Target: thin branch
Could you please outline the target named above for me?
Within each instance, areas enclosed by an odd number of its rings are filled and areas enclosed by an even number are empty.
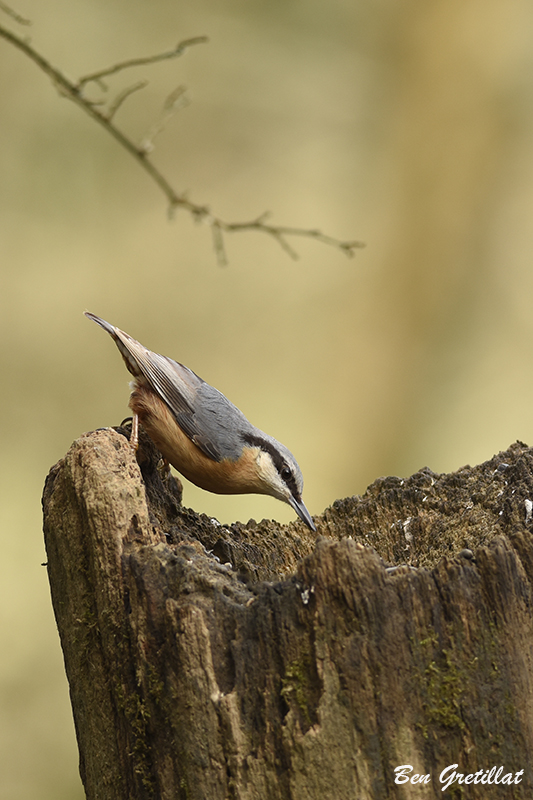
[[[298,259],[298,254],[290,247],[284,239],[287,236],[300,236],[315,239],[315,240],[338,248],[344,251],[350,257],[354,255],[354,250],[364,248],[366,243],[356,240],[343,241],[322,233],[320,230],[314,229],[309,230],[300,228],[281,226],[268,225],[263,221],[270,215],[266,213],[256,219],[248,222],[223,224],[222,227],[224,231],[229,233],[247,230],[253,230],[263,232],[272,236],[278,240],[280,244],[294,259]]]
[[[229,223],[212,214],[208,207],[191,202],[185,193],[178,193],[150,159],[144,145],[138,146],[113,123],[112,119],[119,107],[130,94],[140,88],[138,84],[125,90],[117,96],[107,113],[101,111],[81,93],[87,82],[96,82],[103,86],[102,78],[133,66],[154,63],[161,60],[178,56],[191,45],[207,41],[207,37],[198,37],[182,41],[173,51],[146,58],[132,59],[84,77],[74,84],[54,67],[27,42],[0,25],[0,36],[24,53],[52,80],[61,95],[71,100],[100,125],[125,149],[150,176],[166,197],[169,205],[169,217],[177,207],[188,211],[196,221],[203,222],[211,227],[215,252],[219,265],[227,264],[223,234],[248,230],[262,232],[272,237],[294,259],[299,256],[287,242],[286,237],[291,236],[307,237],[339,249],[348,256],[353,256],[355,250],[364,246],[363,242],[338,240],[315,229],[311,230],[266,224],[267,213],[247,222]]]
[[[213,246],[219,266],[227,266],[228,262],[222,232],[219,224],[215,220],[211,226],[213,241]]]
[[[18,23],[22,25],[26,25],[28,26],[32,24],[30,20],[22,17],[5,3],[0,0],[0,10],[4,12]]]
[[[111,122],[114,116],[122,104],[131,94],[144,88],[148,85],[148,81],[144,80],[126,88],[120,92],[112,103],[108,106],[107,117],[108,121]]]
[[[186,88],[183,86],[179,86],[171,92],[165,101],[160,118],[153,124],[141,142],[141,149],[146,153],[151,153],[154,149],[154,140],[164,129],[167,123],[178,110],[188,105],[188,101],[186,95]]]
[[[151,64],[164,60],[170,59],[181,56],[185,50],[194,45],[208,42],[208,37],[204,36],[199,36],[188,39],[181,42],[172,50],[163,53],[148,57],[131,59],[119,63],[108,68],[82,77],[78,82],[77,87],[81,90],[88,82],[96,82],[105,87],[102,78],[136,66]]]
[[[71,100],[103,127],[138,161],[165,194],[171,206],[181,206],[188,210],[197,217],[204,217],[210,212],[207,208],[196,205],[181,197],[146,156],[145,152],[137,146],[110,121],[107,115],[103,114],[90,102],[82,96],[78,85],[71,82],[36,51],[26,42],[8,30],[0,26],[0,35],[23,52],[49,76],[62,96],[66,97]]]

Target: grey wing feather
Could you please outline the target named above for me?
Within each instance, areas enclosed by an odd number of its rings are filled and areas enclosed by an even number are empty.
[[[256,431],[255,427],[251,424],[240,410],[235,406],[217,389],[203,382],[196,395],[194,416],[184,423],[178,418],[179,423],[192,440],[209,456],[214,452],[218,453],[216,460],[224,458],[235,460],[239,458],[242,452],[244,433]]]
[[[148,351],[144,354],[136,355],[140,368],[152,387],[166,403],[183,431],[206,455],[216,461],[228,458],[235,460],[241,455],[242,443],[239,433],[252,427],[242,413],[219,391],[205,382],[189,369],[169,358]]]
[[[189,369],[169,358],[147,350],[136,342],[132,341],[122,341],[134,357],[143,375],[153,389],[167,405],[178,423],[187,436],[209,457],[216,461],[220,461],[224,456],[198,418],[198,412],[200,401],[199,392],[204,382]]]
[[[195,397],[198,386],[201,380],[185,367],[165,357],[147,350],[134,348],[128,343],[130,351],[134,357],[143,375],[154,390],[164,400],[175,415],[182,413],[190,414],[194,413]]]
[[[116,343],[130,372],[138,378],[142,375],[159,397],[166,403],[182,430],[207,456],[216,461],[226,458],[237,459],[241,453],[242,441],[239,432],[253,428],[244,415],[219,391],[205,382],[187,367],[169,358],[150,351],[124,332],[89,312],[85,312],[86,316],[96,322],[110,334]]]

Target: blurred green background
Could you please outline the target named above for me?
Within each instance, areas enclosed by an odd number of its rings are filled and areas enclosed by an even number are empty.
[[[439,472],[486,460],[517,439],[532,441],[533,275],[533,6],[525,0],[416,1],[324,0],[247,1],[25,0],[16,9],[34,22],[24,29],[1,14],[0,24],[31,38],[32,45],[72,79],[128,58],[169,50],[184,38],[206,34],[211,39],[176,60],[138,69],[109,81],[112,94],[144,77],[151,83],[120,109],[115,121],[138,142],[152,125],[167,94],[185,83],[191,101],[158,137],[153,158],[173,185],[229,221],[243,221],[270,209],[277,224],[316,228],[341,239],[362,239],[368,244],[351,261],[335,249],[301,239],[291,241],[302,257],[293,263],[274,241],[258,233],[234,234],[226,240],[230,266],[217,267],[209,230],[182,211],[169,223],[163,195],[131,158],[72,103],[60,97],[46,76],[9,44],[0,38],[0,108],[1,394],[0,723],[0,797],[12,800],[82,798],[67,686],[49,597],[41,525],[40,497],[46,473],[83,431],[118,423],[128,414],[128,375],[110,338],[81,315],[86,308],[118,325],[152,349],[180,360],[228,395],[253,422],[285,443],[296,455],[306,479],[304,500],[315,515],[337,498],[358,493],[381,474],[408,475],[425,465]],[[294,519],[292,509],[265,497],[220,498],[185,485],[185,504],[227,522],[255,518]]]

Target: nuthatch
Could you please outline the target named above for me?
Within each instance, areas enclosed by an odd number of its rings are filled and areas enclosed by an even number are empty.
[[[131,445],[137,448],[139,420],[166,460],[191,482],[203,489],[220,494],[260,493],[270,495],[289,504],[312,531],[316,531],[312,518],[302,500],[303,478],[295,458],[286,447],[251,424],[243,414],[219,391],[205,382],[188,368],[169,358],[150,351],[126,333],[91,313],[85,312],[86,316],[98,324],[111,335],[123,357],[127,368],[134,377],[129,405],[133,412]]]

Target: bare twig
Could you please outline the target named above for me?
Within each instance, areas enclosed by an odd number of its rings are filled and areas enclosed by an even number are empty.
[[[147,86],[148,82],[144,80],[124,89],[118,94],[113,102],[108,106],[107,117],[108,121],[111,122],[115,114],[123,103],[131,94],[144,88]]]
[[[295,236],[306,237],[338,248],[348,256],[353,256],[355,249],[363,247],[363,243],[356,241],[343,241],[327,235],[316,229],[311,230],[266,224],[267,213],[247,222],[229,223],[212,214],[209,207],[196,204],[189,200],[186,194],[177,192],[149,158],[145,143],[139,147],[113,123],[113,116],[127,97],[142,86],[138,83],[119,94],[106,113],[96,108],[97,104],[83,96],[83,88],[90,82],[96,82],[105,89],[102,79],[130,67],[152,63],[181,55],[191,45],[207,41],[207,37],[197,37],[182,41],[173,51],[146,58],[132,59],[83,77],[77,83],[73,83],[54,67],[27,42],[0,25],[0,36],[20,50],[36,64],[53,82],[61,95],[71,100],[100,125],[142,166],[166,197],[169,205],[169,217],[177,207],[188,211],[196,221],[200,221],[210,226],[217,260],[221,266],[227,263],[223,234],[248,230],[266,233],[277,241],[282,248],[294,259],[299,258],[296,252],[288,243],[286,237]],[[177,89],[169,98],[168,115],[179,98]],[[0,8],[5,5],[0,1]]]
[[[228,262],[225,249],[224,240],[220,226],[215,220],[211,226],[213,241],[213,246],[219,266],[227,266]]]
[[[179,86],[171,92],[165,101],[160,118],[153,124],[141,142],[141,148],[145,153],[149,153],[153,151],[154,147],[153,143],[156,136],[163,131],[167,123],[171,118],[180,108],[184,108],[188,103],[187,99],[185,95],[186,90],[184,86]]]
[[[115,74],[125,69],[155,63],[163,60],[170,59],[181,56],[185,50],[194,45],[208,42],[208,37],[204,36],[199,36],[188,39],[181,42],[172,50],[164,53],[148,57],[132,59],[127,60],[100,71],[81,77],[76,86],[81,90],[88,82],[96,82],[105,88],[102,78]]]
[[[277,239],[280,244],[289,254],[292,258],[297,259],[298,255],[287,243],[284,237],[289,236],[301,236],[314,239],[317,241],[336,247],[344,251],[348,256],[352,256],[355,249],[359,249],[365,247],[365,243],[355,240],[343,241],[322,233],[320,230],[312,229],[311,230],[291,227],[268,225],[263,221],[270,215],[267,212],[256,219],[248,222],[240,223],[230,223],[223,226],[223,230],[228,233],[247,230],[255,230],[267,233]]]
[[[31,21],[21,16],[16,12],[12,9],[5,3],[0,0],[0,10],[4,12],[18,23],[22,25],[32,25]]]

